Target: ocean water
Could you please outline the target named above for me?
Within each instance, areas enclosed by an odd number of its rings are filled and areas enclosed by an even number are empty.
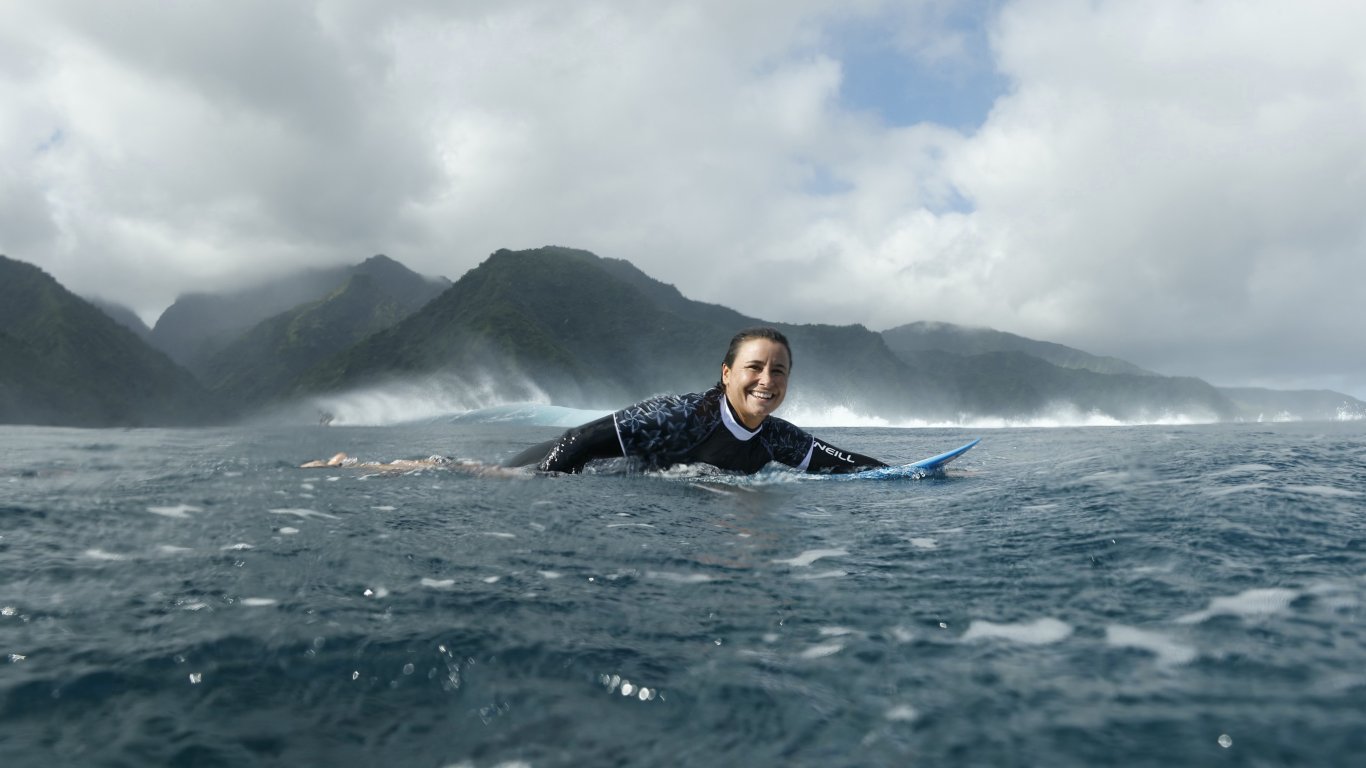
[[[556,432],[552,428],[462,421],[404,426],[100,431],[0,427],[0,765],[711,766],[1361,766],[1366,754],[1366,423],[1023,429],[819,429],[834,444],[906,462],[984,438],[943,477],[885,482],[834,482],[775,471],[741,479],[700,472],[501,478],[442,468],[387,476],[359,468],[302,470],[296,464],[340,450],[373,460],[445,455],[493,461]]]

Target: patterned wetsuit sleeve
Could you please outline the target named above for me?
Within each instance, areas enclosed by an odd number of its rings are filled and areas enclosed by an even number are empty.
[[[821,472],[839,474],[856,472],[889,465],[875,458],[837,448],[818,438],[813,438],[811,458],[806,468],[806,472]]]
[[[806,471],[813,455],[814,438],[808,433],[785,420],[775,417],[769,417],[764,423],[761,436],[774,460],[791,467]]]
[[[579,472],[588,462],[597,459],[614,458],[623,456],[621,445],[618,439],[613,417],[609,415],[567,431],[558,439],[537,466],[540,471],[566,472],[570,473]]]

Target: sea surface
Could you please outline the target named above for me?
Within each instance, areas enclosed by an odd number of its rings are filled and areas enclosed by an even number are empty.
[[[1366,766],[1366,422],[1030,429],[817,429],[837,445],[904,463],[983,438],[941,478],[841,482],[773,471],[742,479],[694,469],[667,473],[490,478],[459,467],[383,475],[364,468],[300,469],[297,464],[342,450],[371,461],[444,455],[492,462],[558,430],[522,424],[440,421],[392,427],[283,426],[197,430],[88,430],[0,427],[0,766],[637,766]]]

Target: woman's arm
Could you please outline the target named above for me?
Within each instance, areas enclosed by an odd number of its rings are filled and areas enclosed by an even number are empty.
[[[589,462],[596,459],[619,458],[624,455],[616,431],[613,416],[610,415],[569,430],[557,439],[534,447],[508,461],[508,466],[535,466],[539,471],[572,473],[579,472]]]
[[[886,463],[871,457],[837,448],[817,438],[813,438],[811,457],[806,468],[806,472],[820,472],[838,474],[849,473],[888,466]]]

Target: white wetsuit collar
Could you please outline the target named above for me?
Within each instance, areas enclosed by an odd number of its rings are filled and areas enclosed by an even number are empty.
[[[734,412],[725,391],[721,391],[721,397],[723,404],[721,411],[722,421],[734,437],[742,441],[748,441],[759,433],[763,428],[762,422],[756,430],[751,431],[741,424]]]

